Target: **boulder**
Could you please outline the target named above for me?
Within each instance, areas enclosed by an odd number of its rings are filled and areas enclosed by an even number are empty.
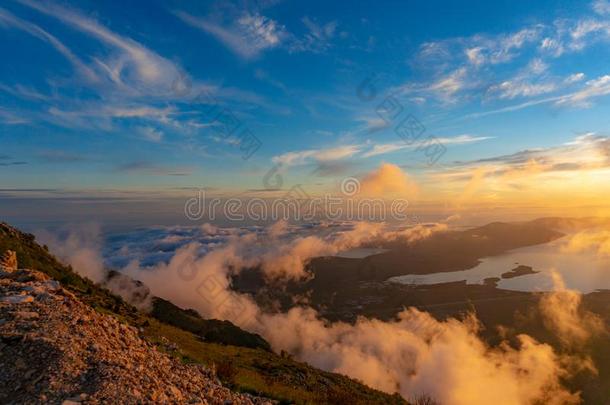
[[[0,267],[3,267],[5,271],[13,271],[17,270],[18,267],[17,258],[16,252],[15,252],[11,250],[7,250],[0,259]]]

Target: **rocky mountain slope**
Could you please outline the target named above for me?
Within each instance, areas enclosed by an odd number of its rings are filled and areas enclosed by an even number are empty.
[[[1,338],[0,403],[82,403],[86,404],[105,403],[137,403],[248,404],[271,404],[271,401],[247,394],[238,394],[221,385],[212,370],[200,365],[187,365],[157,350],[155,346],[141,337],[139,329],[120,322],[114,317],[99,313],[84,304],[57,282],[40,272],[32,270],[18,270],[8,267],[0,267],[0,334]]]
[[[154,307],[152,313],[142,313],[108,290],[81,276],[52,256],[45,247],[37,244],[33,235],[22,232],[4,223],[0,223],[0,253],[13,249],[17,256],[7,255],[0,273],[0,403],[61,403],[70,397],[73,402],[102,403],[264,403],[271,401],[289,404],[406,404],[400,396],[382,393],[342,375],[322,371],[292,359],[290,355],[273,353],[265,340],[225,321],[203,319],[195,311],[183,309],[153,296]],[[15,270],[15,262],[19,263],[20,270]]]

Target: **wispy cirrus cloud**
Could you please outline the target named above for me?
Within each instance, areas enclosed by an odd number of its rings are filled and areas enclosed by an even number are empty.
[[[464,117],[468,119],[477,118],[525,109],[534,106],[545,104],[552,104],[557,107],[572,107],[583,108],[592,107],[594,99],[610,94],[610,75],[604,75],[597,78],[585,82],[580,88],[568,93],[528,101],[491,110],[478,112],[469,114]],[[564,83],[569,84],[574,84],[573,78],[581,80],[585,78],[579,74],[575,74],[578,76],[571,75],[564,79]]]
[[[598,14],[602,15],[606,15],[610,14],[610,2],[607,0],[597,0],[592,3],[592,7],[594,11]]]
[[[112,120],[119,120],[142,119],[169,125],[175,122],[171,117],[179,113],[175,107],[159,107],[140,104],[130,105],[108,105],[100,106],[96,103],[81,103],[80,108],[70,110],[51,107],[48,110],[48,115],[42,118],[57,125],[72,128],[77,127],[86,128],[91,128],[112,129]]]
[[[487,37],[477,36],[470,39],[471,43],[468,46],[465,51],[469,61],[475,65],[490,64],[497,64],[509,62],[517,56],[525,46],[534,42],[539,38],[541,30],[541,26],[536,25],[531,27],[524,28],[512,33],[498,35],[494,37]]]
[[[289,152],[273,157],[273,162],[287,166],[294,166],[315,163],[322,164],[322,169],[325,168],[333,169],[333,164],[337,164],[340,161],[351,158],[367,158],[390,153],[405,149],[415,149],[420,145],[417,143],[409,144],[405,142],[394,142],[396,143],[370,144],[356,144],[334,147]],[[467,144],[490,139],[493,137],[477,136],[465,134],[452,137],[440,137],[435,139],[442,144]]]
[[[4,8],[0,8],[0,27],[20,30],[51,45],[72,64],[77,75],[46,81],[53,95],[49,96],[34,87],[17,84],[12,85],[0,84],[0,90],[17,98],[38,103],[36,107],[24,112],[27,119],[19,118],[15,112],[5,111],[0,118],[6,124],[26,124],[41,122],[68,128],[86,128],[110,131],[114,129],[113,120],[144,120],[162,125],[173,125],[177,123],[168,117],[177,109],[168,103],[176,100],[179,95],[174,89],[178,80],[193,82],[178,65],[137,41],[112,31],[95,20],[74,9],[51,2],[40,2],[29,0],[18,0],[20,4],[46,16],[53,18],[73,30],[93,40],[96,50],[87,52],[91,47],[76,46],[72,49],[54,35],[38,25],[17,16]],[[74,88],[82,89],[77,98],[70,91]],[[201,88],[201,83],[193,83],[193,87]],[[61,88],[57,86],[55,82],[62,82]],[[74,49],[81,51],[78,56]]]
[[[197,17],[183,11],[176,11],[174,14],[184,22],[213,36],[221,42],[233,52],[243,59],[252,59],[257,57],[264,51],[277,47],[285,40],[288,35],[284,27],[275,21],[259,14],[253,14],[246,12],[231,23],[226,25],[221,21],[212,17]]]
[[[138,130],[138,133],[142,138],[151,142],[160,142],[163,140],[164,136],[163,132],[160,130],[156,128],[149,126],[146,126],[142,127],[138,127],[137,132]]]
[[[508,80],[493,85],[487,90],[487,94],[492,97],[497,97],[501,99],[513,99],[519,97],[531,97],[553,92],[558,88],[559,80],[556,80],[548,75],[548,66],[541,58],[535,58],[524,68],[513,77]],[[577,81],[575,75],[570,77],[571,82]]]
[[[354,156],[361,150],[361,146],[357,145],[344,145],[346,146],[341,146],[324,149],[313,149],[293,152],[289,152],[273,157],[272,160],[274,163],[289,166],[301,165],[314,162],[327,162],[341,160]]]
[[[41,3],[30,0],[19,0],[20,3],[42,13],[57,19],[65,24],[94,38],[113,51],[110,57],[105,59],[95,57],[93,66],[99,74],[112,83],[121,91],[131,91],[141,94],[169,94],[176,79],[180,77],[181,71],[177,65],[136,41],[113,32],[93,19],[86,17],[71,9],[52,3]]]
[[[89,80],[97,81],[97,76],[93,69],[88,66],[77,56],[62,42],[54,36],[37,25],[22,19],[16,16],[5,9],[0,7],[0,26],[7,28],[13,28],[21,30],[33,36],[50,44],[72,64],[76,69],[80,73]]]
[[[20,125],[29,124],[31,121],[22,114],[0,107],[0,122],[1,122],[7,125]]]
[[[62,78],[64,89],[66,82],[74,86],[82,86],[87,89],[84,99],[75,100],[73,95],[68,96],[56,88],[52,99],[36,89],[18,85],[1,85],[0,89],[16,97],[33,100],[46,101],[48,114],[35,111],[30,116],[49,122],[56,122],[58,116],[85,116],[93,119],[73,121],[78,128],[90,123],[92,128],[113,129],[107,119],[120,118],[146,119],[161,125],[170,125],[175,130],[186,132],[196,124],[194,116],[189,118],[190,123],[179,125],[178,120],[168,120],[167,114],[123,114],[119,112],[127,106],[133,110],[150,111],[171,108],[178,110],[190,109],[184,112],[192,115],[192,106],[184,104],[201,92],[206,92],[215,96],[220,103],[238,103],[244,109],[263,108],[286,114],[290,113],[289,108],[272,103],[257,93],[207,82],[192,77],[174,60],[163,55],[141,42],[111,29],[77,9],[49,1],[15,0],[20,4],[41,14],[55,19],[88,39],[87,46],[74,46],[72,50],[55,36],[39,26],[16,16],[0,7],[0,27],[19,29],[50,44],[60,52],[80,71],[85,72],[77,77]],[[240,44],[247,43],[246,48],[255,52],[280,44],[283,36],[281,27],[258,14],[243,14],[236,22],[243,30],[244,37],[239,39]],[[71,120],[64,120],[61,126],[68,126]],[[94,114],[91,110],[100,110],[100,114]],[[70,36],[70,41],[74,41],[77,36]]]
[[[329,49],[336,34],[338,23],[335,19],[324,23],[308,16],[303,17],[301,21],[306,31],[301,35],[295,35],[279,22],[261,14],[261,10],[255,9],[248,11],[239,11],[233,10],[227,13],[216,13],[205,16],[197,16],[182,10],[173,11],[175,15],[185,23],[202,31],[214,37],[237,56],[244,60],[254,60],[271,49],[281,48],[291,53],[300,52],[307,52],[320,53]]]
[[[592,99],[610,94],[610,75],[605,75],[595,79],[587,81],[583,87],[579,90],[561,97],[561,98],[556,101],[556,104],[562,106],[588,107],[592,105]]]
[[[509,62],[519,55],[526,46],[533,44],[541,37],[543,26],[539,25],[533,25],[513,32],[494,35],[477,34],[470,37],[455,37],[438,41],[426,42],[421,45],[416,56],[418,62],[422,61],[439,63],[435,68],[444,69],[448,66],[458,63],[468,63],[476,66],[501,64]]]
[[[515,111],[537,105],[546,104],[568,107],[589,107],[593,98],[606,95],[604,74],[583,84],[586,73],[577,71],[568,75],[553,73],[558,58],[581,52],[598,43],[610,43],[610,22],[604,18],[610,8],[606,0],[597,0],[590,5],[596,14],[585,14],[579,17],[558,19],[550,22],[533,24],[511,32],[492,35],[480,33],[467,37],[455,37],[423,43],[416,54],[413,64],[415,71],[421,66],[426,66],[421,79],[408,81],[398,88],[398,93],[440,102],[442,107],[452,107],[456,103],[500,101],[519,99],[531,99],[518,104],[499,107],[488,113],[484,111],[471,114],[478,117],[493,114]]]
[[[321,23],[316,20],[306,16],[300,19],[308,31],[302,38],[293,37],[288,49],[292,52],[301,52],[305,51],[316,52],[322,52],[330,48],[332,41],[336,34],[338,23],[336,20],[330,21],[325,23]]]
[[[479,34],[469,37],[459,37],[436,41],[423,43],[415,56],[415,65],[428,67],[426,73],[430,76],[427,80],[406,83],[399,87],[399,92],[421,97],[435,99],[446,104],[452,104],[470,95],[473,91],[483,94],[485,86],[489,86],[481,72],[485,69],[493,69],[498,65],[506,64],[521,55],[525,48],[534,44],[541,36],[542,26],[536,25],[508,33],[504,33],[493,36]]]
[[[390,153],[405,149],[415,149],[421,146],[418,143],[410,144],[403,142],[395,142],[397,143],[375,144],[373,148],[362,154],[362,157],[366,158]],[[441,137],[436,139],[439,143],[447,145],[454,144],[465,144],[477,142],[485,140],[492,139],[492,137],[479,136],[475,136],[467,134],[463,134],[455,137]]]
[[[33,88],[19,84],[17,84],[12,86],[0,83],[0,90],[11,95],[22,99],[36,101],[45,101],[50,99],[50,97],[40,92]]]
[[[452,72],[447,75],[442,77],[430,84],[427,88],[427,90],[435,94],[444,101],[450,102],[454,100],[454,96],[459,92],[471,86],[470,78],[466,77],[468,73],[465,67],[461,67]]]
[[[372,133],[373,132],[379,131],[390,127],[390,123],[378,116],[365,116],[357,118],[357,122],[362,122],[365,126],[367,131]]]

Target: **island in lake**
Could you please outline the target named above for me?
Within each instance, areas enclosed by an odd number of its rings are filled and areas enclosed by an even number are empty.
[[[534,271],[532,267],[523,265],[520,265],[515,268],[507,272],[501,274],[502,279],[509,279],[530,274],[535,274],[540,272],[538,271]]]

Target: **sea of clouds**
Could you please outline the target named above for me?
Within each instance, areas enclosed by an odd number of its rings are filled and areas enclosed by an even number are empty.
[[[103,283],[105,268],[113,268],[144,283],[154,295],[167,299],[184,308],[194,308],[206,318],[227,319],[247,330],[261,334],[276,351],[284,350],[319,368],[349,375],[385,392],[398,392],[408,399],[426,393],[444,404],[525,404],[530,403],[567,404],[580,402],[580,393],[570,391],[562,383],[573,374],[586,368],[595,373],[595,366],[588,357],[576,354],[575,350],[558,350],[525,334],[518,335],[516,344],[504,343],[491,347],[479,335],[481,327],[474,314],[462,319],[437,320],[429,314],[414,308],[408,308],[397,314],[393,321],[359,318],[355,323],[329,322],[307,305],[297,306],[285,313],[264,312],[249,295],[236,292],[231,285],[232,276],[252,268],[260,269],[266,278],[276,281],[308,279],[307,263],[314,257],[333,255],[360,246],[375,246],[389,241],[409,244],[448,229],[447,223],[422,224],[405,228],[393,228],[381,223],[323,223],[291,225],[281,221],[268,227],[259,226],[222,228],[211,225],[142,228],[126,233],[102,236],[100,228],[92,225],[67,228],[58,233],[37,232],[38,239],[81,273]],[[547,293],[539,303],[546,328],[557,335],[567,349],[583,344],[592,336],[603,333],[604,326],[599,317],[581,308],[581,294],[564,288],[558,276],[556,291]],[[143,309],[148,303],[132,301],[142,298],[123,283],[114,290]]]

